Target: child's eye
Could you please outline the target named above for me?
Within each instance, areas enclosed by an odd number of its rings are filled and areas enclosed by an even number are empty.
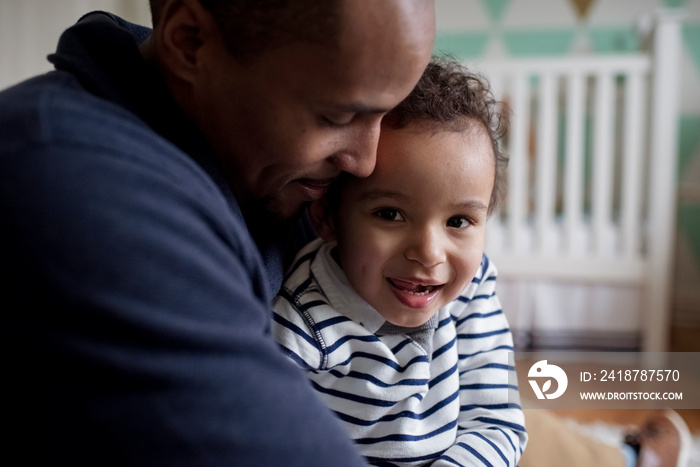
[[[471,223],[466,217],[460,216],[455,216],[448,219],[447,224],[448,227],[459,228],[465,228],[472,224]]]
[[[375,212],[375,215],[385,220],[390,221],[399,221],[403,220],[403,217],[398,210],[391,208],[384,208]]]

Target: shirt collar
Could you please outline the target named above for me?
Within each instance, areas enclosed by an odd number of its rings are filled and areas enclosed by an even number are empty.
[[[311,271],[328,300],[330,305],[341,314],[362,325],[368,332],[375,334],[386,321],[381,315],[354,291],[350,285],[344,272],[331,254],[336,246],[336,241],[323,243],[311,265]]]

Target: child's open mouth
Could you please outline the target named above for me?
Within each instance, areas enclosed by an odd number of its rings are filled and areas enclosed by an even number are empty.
[[[422,283],[422,281],[404,280],[400,279],[388,278],[387,281],[391,286],[394,293],[401,303],[412,308],[422,308],[428,306],[444,285],[436,283]]]

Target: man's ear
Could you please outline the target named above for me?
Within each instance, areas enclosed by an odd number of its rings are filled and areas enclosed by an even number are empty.
[[[201,4],[198,0],[172,0],[167,2],[162,12],[157,28],[154,32],[159,49],[159,58],[162,64],[170,74],[187,83],[192,83],[196,78],[198,70],[198,56],[206,39],[210,38],[216,27],[212,16]]]
[[[326,241],[331,241],[336,239],[335,224],[333,219],[333,215],[330,204],[325,197],[312,203],[309,207],[309,217],[314,228],[321,238]]]

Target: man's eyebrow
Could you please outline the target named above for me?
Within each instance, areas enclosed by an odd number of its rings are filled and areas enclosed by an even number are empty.
[[[359,102],[354,103],[330,104],[327,106],[337,111],[349,113],[362,114],[382,114],[388,112],[391,108],[378,107],[366,104]]]
[[[361,193],[359,197],[359,201],[374,201],[382,199],[390,199],[400,201],[404,201],[410,198],[406,195],[399,192],[387,190],[372,190]]]

